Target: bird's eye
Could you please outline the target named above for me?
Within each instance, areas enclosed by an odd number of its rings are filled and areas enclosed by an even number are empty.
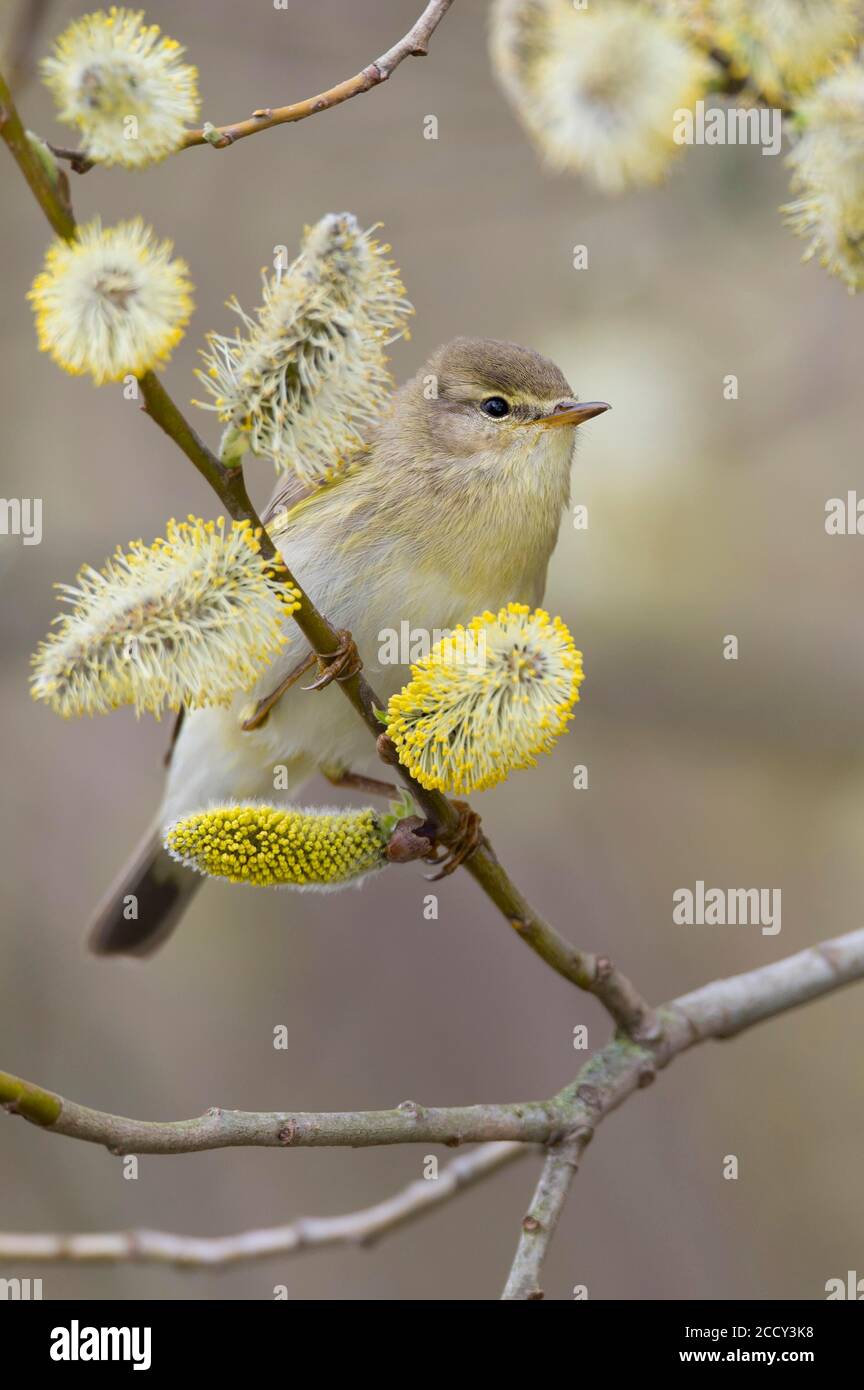
[[[480,408],[484,413],[493,418],[502,418],[510,413],[510,404],[506,399],[500,396],[492,396],[482,400]]]

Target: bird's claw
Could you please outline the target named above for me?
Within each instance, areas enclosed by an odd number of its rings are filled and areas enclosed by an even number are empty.
[[[252,713],[240,724],[243,731],[248,732],[258,729],[267,721],[272,710],[289,688],[317,661],[322,674],[311,686],[301,687],[305,690],[322,689],[333,680],[345,681],[360,671],[362,663],[351,635],[347,630],[339,630],[339,644],[333,653],[323,654],[312,651],[305,656],[270,693],[259,701]]]
[[[446,852],[443,856],[433,861],[438,867],[438,873],[425,876],[429,882],[439,881],[449,876],[482,845],[483,837],[481,818],[466,802],[454,800],[452,804],[458,811],[459,821],[456,829],[448,839]]]
[[[345,682],[359,673],[363,664],[359,656],[356,644],[348,630],[339,630],[337,634],[339,638],[339,644],[333,653],[314,653],[323,672],[317,680],[310,685],[302,688],[307,691],[323,689],[334,680]]]

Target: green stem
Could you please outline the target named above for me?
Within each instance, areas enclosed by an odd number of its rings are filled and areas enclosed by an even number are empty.
[[[57,234],[67,239],[74,238],[76,227],[75,220],[67,198],[60,190],[60,183],[55,187],[45,166],[34,149],[23,126],[14,103],[8,84],[0,72],[0,134],[10,150],[41,208]]]

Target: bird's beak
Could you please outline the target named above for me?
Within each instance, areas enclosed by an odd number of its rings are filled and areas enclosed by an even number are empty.
[[[575,427],[611,409],[608,403],[596,401],[590,402],[580,402],[573,400],[567,400],[558,403],[552,413],[529,422],[534,425],[540,425],[548,428],[567,426]]]

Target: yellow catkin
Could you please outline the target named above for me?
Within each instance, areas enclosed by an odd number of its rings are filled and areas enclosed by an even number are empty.
[[[344,812],[273,807],[259,803],[211,808],[176,820],[164,830],[164,847],[181,863],[206,875],[261,887],[287,886],[324,889],[338,887],[356,881],[384,865],[387,837],[373,809]]]
[[[104,229],[98,219],[78,228],[74,241],[56,240],[47,251],[43,270],[35,279],[28,295],[34,308],[39,346],[61,367],[72,375],[90,374],[97,385],[141,375],[165,362],[182,336],[193,306],[185,261],[171,258],[172,242],[159,240],[139,217]]]
[[[187,126],[196,122],[200,108],[196,69],[180,60],[185,49],[174,40],[161,34],[158,24],[145,24],[143,13],[113,6],[109,11],[96,11],[73,21],[56,40],[52,54],[42,61],[42,75],[56,102],[59,119],[79,130],[83,150],[94,162],[140,168],[165,158],[181,146]]]
[[[386,730],[396,747],[400,761],[425,788],[462,793],[488,788],[505,779],[512,770],[534,765],[537,753],[550,751],[572,716],[583,677],[582,658],[561,618],[511,602],[496,615],[487,611],[436,644],[428,656],[412,667],[412,681],[389,700]]]
[[[300,607],[298,592],[282,580],[282,566],[261,560],[260,533],[247,522],[206,521],[191,516],[184,522],[168,521],[165,537],[146,547],[141,540],[132,542],[125,553],[119,548],[100,572],[86,565],[78,574],[76,586],[58,585],[63,600],[72,606],[34,654],[31,694],[64,716],[101,713],[126,704],[158,714],[165,704],[171,709],[230,703],[237,691],[250,688],[287,640],[283,619]]]
[[[705,10],[712,43],[730,59],[732,76],[747,79],[752,89],[771,102],[807,90],[816,80],[830,72],[838,60],[856,44],[859,28],[858,0],[706,0]]]
[[[569,0],[495,0],[491,13],[491,55],[497,75],[516,112],[547,162],[555,168],[582,173],[609,192],[662,180],[680,149],[674,142],[674,111],[691,108],[705,91],[714,71],[710,63],[689,37],[687,29],[670,8],[656,9],[622,0],[605,0],[578,8]]]
[[[804,259],[815,259],[830,272],[845,282],[850,294],[864,289],[864,64],[854,61],[820,83],[801,101],[798,112],[804,129],[788,160],[793,170],[793,190],[800,195],[782,209],[788,225],[808,243]]]
[[[307,231],[300,254],[291,265],[270,275],[262,271],[263,303],[252,318],[233,297],[227,303],[243,325],[233,337],[210,333],[202,356],[206,367],[196,373],[210,399],[194,403],[215,412],[227,427],[222,457],[234,457],[248,447],[255,455],[271,459],[279,470],[294,470],[308,483],[330,480],[358,448],[389,398],[393,387],[385,350],[388,344],[405,333],[411,310],[397,269],[382,246],[348,214],[329,214]]]

